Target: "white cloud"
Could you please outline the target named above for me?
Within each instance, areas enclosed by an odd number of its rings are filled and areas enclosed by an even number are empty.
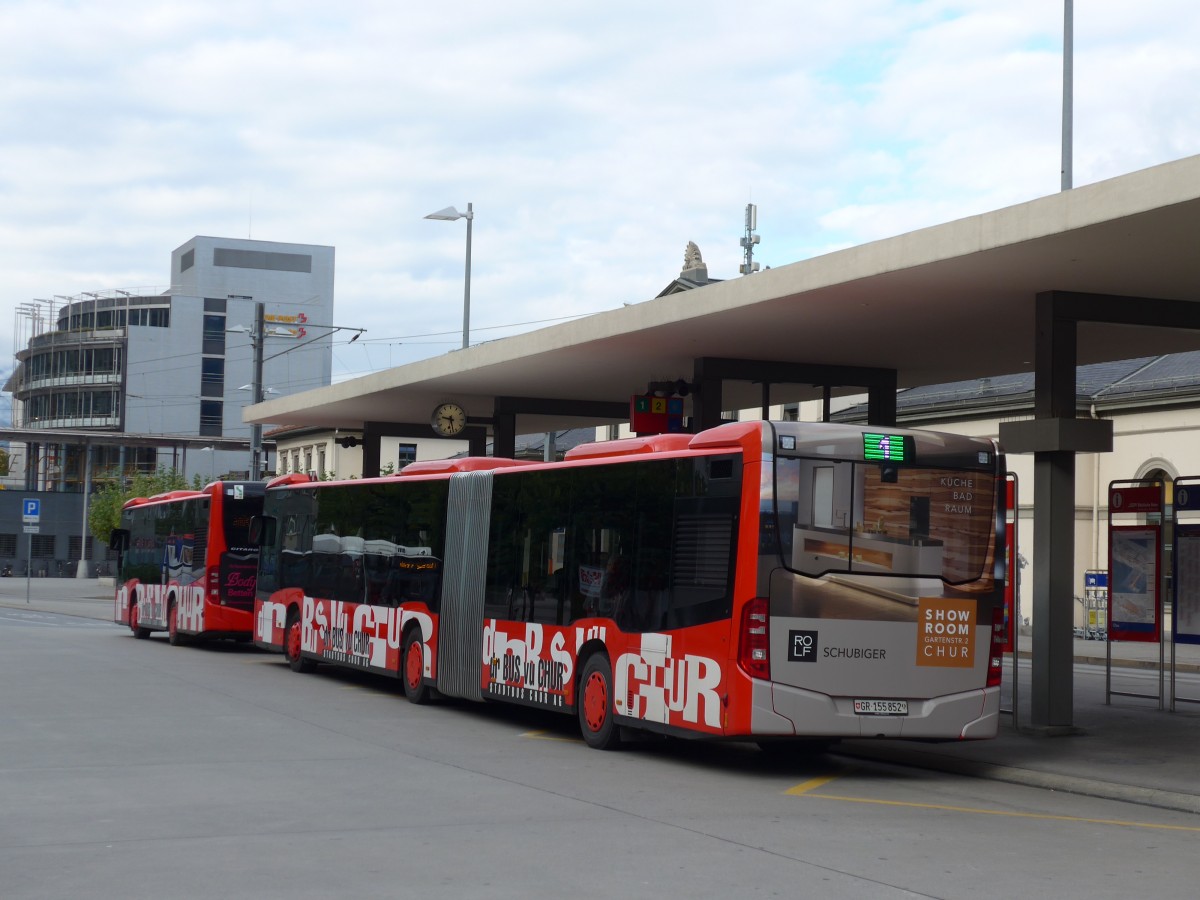
[[[337,248],[337,322],[369,328],[368,338],[334,354],[343,376],[454,349],[461,324],[464,223],[428,222],[422,216],[445,205],[475,203],[472,322],[479,340],[512,332],[500,326],[596,311],[650,298],[677,274],[687,240],[698,242],[714,277],[735,277],[745,202],[759,204],[760,262],[772,265],[1024,200],[1058,190],[1062,7],[1042,0],[868,0],[847,4],[763,0],[749,7],[717,2],[557,4],[471,0],[451,4],[272,2],[153,3],[133,0],[88,4],[58,0],[8,0],[0,12],[0,213],[1,302],[7,309],[34,297],[165,283],[170,250],[196,233],[331,244]],[[1200,7],[1179,0],[1099,1],[1076,5],[1075,182],[1082,184],[1200,151],[1194,89],[1200,64]],[[0,342],[12,326],[0,315]]]

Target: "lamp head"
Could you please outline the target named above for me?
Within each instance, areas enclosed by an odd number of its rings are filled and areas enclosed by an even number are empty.
[[[460,212],[453,206],[450,206],[443,209],[427,215],[423,218],[428,219],[446,221],[455,221],[468,215]]]

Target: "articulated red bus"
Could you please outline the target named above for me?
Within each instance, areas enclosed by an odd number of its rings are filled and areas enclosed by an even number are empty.
[[[555,464],[478,458],[414,463],[394,477],[323,483],[288,475],[267,487],[253,632],[257,645],[283,652],[298,672],[326,662],[398,677],[413,703],[440,695],[532,705],[576,715],[585,741],[597,748],[614,747],[628,728],[685,736],[755,740],[764,746],[801,737],[987,738],[997,731],[1003,631],[1004,459],[993,441],[949,435],[824,424],[752,422],[727,424],[696,435],[664,435],[582,445]]]
[[[262,512],[265,488],[263,483],[217,481],[198,491],[184,490],[128,501],[123,507],[120,527],[114,531],[109,544],[119,553],[119,572],[114,603],[114,621],[128,625],[137,638],[147,638],[151,632],[166,630],[171,644],[202,637],[250,640],[258,550],[249,540],[250,522]]]

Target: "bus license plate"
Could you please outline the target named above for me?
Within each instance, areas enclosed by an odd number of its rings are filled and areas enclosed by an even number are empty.
[[[855,699],[854,704],[854,712],[859,715],[908,715],[908,704],[906,700],[862,699]]]

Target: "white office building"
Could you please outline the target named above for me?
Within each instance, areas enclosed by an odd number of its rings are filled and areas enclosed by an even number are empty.
[[[17,313],[21,346],[16,352],[17,366],[5,389],[13,394],[13,428],[39,431],[38,439],[14,448],[14,474],[30,490],[79,490],[86,469],[84,447],[65,435],[62,443],[45,439],[45,431],[129,434],[130,443],[92,446],[91,470],[95,478],[165,467],[179,469],[187,476],[247,475],[251,467],[249,450],[221,448],[221,439],[249,439],[252,428],[242,422],[242,409],[254,401],[255,355],[261,341],[263,396],[290,394],[331,383],[334,247],[196,236],[171,252],[169,287],[159,290],[107,290],[22,304]],[[260,303],[264,314],[260,335],[255,314]]]

